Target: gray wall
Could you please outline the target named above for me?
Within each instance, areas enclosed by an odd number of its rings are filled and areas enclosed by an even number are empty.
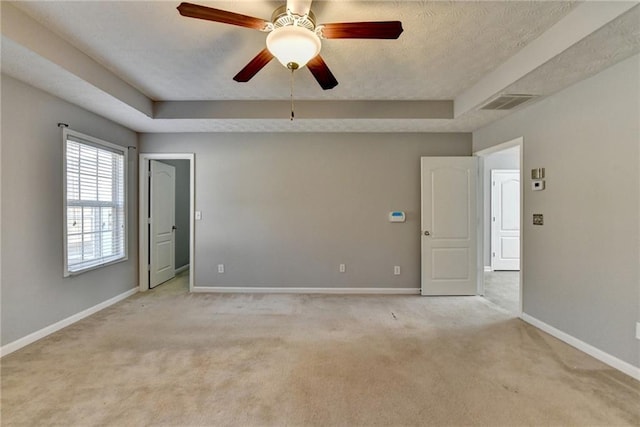
[[[202,211],[202,221],[196,221],[195,254],[195,286],[374,287],[419,288],[420,282],[420,156],[471,155],[471,134],[320,134],[147,134],[139,136],[143,152],[193,152],[196,156],[196,209]],[[408,222],[392,224],[386,220],[390,210],[405,210]],[[401,276],[393,276],[393,265],[402,266]],[[217,274],[216,264],[225,264],[225,274]],[[347,272],[342,274],[337,271],[340,263],[347,264]]]
[[[491,170],[498,169],[511,169],[518,170],[520,167],[520,148],[516,146],[505,150],[490,154],[482,159],[483,177],[483,201],[484,219],[483,254],[484,266],[491,266],[491,174]]]
[[[129,260],[69,278],[63,278],[63,218],[62,165],[63,159],[61,130],[55,125],[59,122],[67,123],[75,130],[125,146],[137,146],[137,137],[134,132],[2,74],[2,119],[1,128],[2,150],[2,224],[1,343],[4,345],[102,302],[137,286],[137,171],[135,155],[129,157]]]
[[[163,160],[161,162],[174,166],[176,174],[175,203],[175,224],[177,228],[175,232],[175,268],[178,269],[189,264],[189,245],[190,209],[189,204],[190,200],[190,173],[189,160]]]
[[[634,338],[635,322],[639,320],[640,265],[639,196],[640,191],[639,156],[640,135],[639,80],[639,59],[636,55],[590,78],[473,133],[474,151],[521,136],[524,137],[524,171],[539,167],[546,167],[546,190],[538,192],[524,191],[524,312],[593,346],[636,366],[640,366],[640,342]],[[544,213],[544,226],[531,226],[532,213]],[[525,172],[525,189],[530,185],[530,176]]]

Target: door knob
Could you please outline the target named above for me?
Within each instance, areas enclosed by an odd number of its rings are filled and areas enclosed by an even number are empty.
[[[177,230],[177,228],[174,224],[174,226],[172,226],[172,230]]]
[[[430,236],[430,232],[428,231],[424,231],[424,235],[426,236]]]

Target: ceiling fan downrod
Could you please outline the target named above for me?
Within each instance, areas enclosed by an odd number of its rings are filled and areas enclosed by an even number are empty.
[[[290,121],[294,121],[294,73],[299,67],[298,63],[292,62],[287,63],[287,68],[291,70],[291,75],[290,96],[291,108]]]

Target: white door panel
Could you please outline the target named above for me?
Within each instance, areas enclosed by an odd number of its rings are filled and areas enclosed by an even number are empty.
[[[519,251],[519,237],[502,237],[500,240],[500,249],[501,257],[505,259],[519,259],[520,256]]]
[[[477,159],[472,157],[422,157],[421,161],[422,207],[421,217],[422,221],[422,295],[475,295],[477,287],[476,279],[477,275],[476,196]]]
[[[175,167],[151,159],[150,204],[151,208],[150,215],[151,220],[150,227],[150,274],[149,287],[152,288],[174,277],[175,273],[175,234],[174,230],[175,220]]]
[[[492,209],[491,234],[491,264],[492,270],[519,270],[520,266],[520,172],[516,170],[491,170],[491,205]]]

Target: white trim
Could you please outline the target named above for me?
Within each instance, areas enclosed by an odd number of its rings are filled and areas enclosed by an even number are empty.
[[[5,345],[0,348],[0,357],[3,357],[68,326],[102,310],[135,294],[140,290],[136,287],[82,311],[30,334],[17,340]]]
[[[484,272],[491,272],[493,271],[491,266],[484,266]]]
[[[238,287],[226,286],[212,286],[208,287],[198,286],[191,290],[195,293],[251,293],[292,294],[339,294],[362,295],[420,295],[420,288],[355,288],[333,287],[267,287],[245,286]]]
[[[176,269],[175,268],[174,274],[177,275],[183,272],[184,271],[189,270],[190,266],[189,264],[186,264],[182,266]]]
[[[484,265],[484,223],[482,223],[484,207],[484,179],[483,175],[484,167],[484,157],[481,157],[474,154],[476,161],[476,295],[484,295],[484,273],[483,269]]]
[[[630,364],[614,356],[599,349],[576,338],[542,321],[522,312],[521,319],[532,325],[589,355],[614,368],[640,381],[640,368]]]
[[[195,251],[195,225],[194,221],[195,213],[195,157],[194,153],[140,153],[139,156],[139,266],[139,290],[142,292],[149,290],[148,277],[148,229],[147,225],[148,209],[148,163],[151,160],[189,160],[190,164],[190,225],[189,238],[190,242],[189,265],[189,290],[193,293],[194,285]]]
[[[519,144],[519,158],[520,180],[520,259],[519,282],[519,313],[524,314],[524,298],[523,294],[524,282],[524,246],[525,204],[525,177],[524,148],[525,150],[524,141],[524,137],[520,137],[507,143],[513,143],[514,140],[518,146]]]
[[[501,151],[518,146],[522,144],[524,139],[523,137],[520,137],[495,145],[489,147],[475,152],[474,153],[475,156],[485,156]]]

